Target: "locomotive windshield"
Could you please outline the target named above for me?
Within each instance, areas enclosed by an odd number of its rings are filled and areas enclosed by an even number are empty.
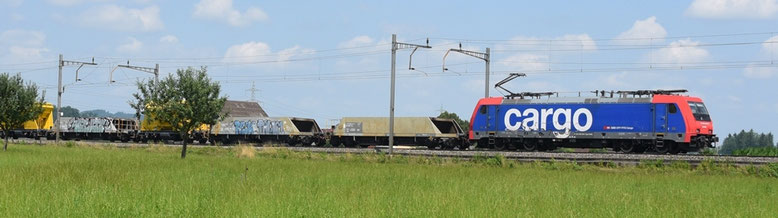
[[[704,104],[700,102],[689,102],[689,105],[692,111],[693,115],[697,121],[711,121],[710,117],[706,108]]]

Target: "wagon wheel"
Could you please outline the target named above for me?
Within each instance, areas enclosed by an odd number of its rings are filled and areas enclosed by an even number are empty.
[[[457,146],[453,140],[450,140],[443,143],[444,147],[445,145],[444,149],[447,150],[454,150],[455,146],[456,148]]]
[[[332,147],[339,147],[341,144],[340,139],[335,137],[331,137],[329,141],[329,143],[331,146]]]
[[[470,148],[470,144],[468,143],[460,143],[458,146],[459,150],[468,150]]]

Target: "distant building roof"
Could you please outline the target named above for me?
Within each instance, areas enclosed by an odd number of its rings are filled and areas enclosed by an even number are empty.
[[[266,113],[257,102],[243,101],[237,101],[227,100],[224,105],[222,112],[227,112],[229,117],[269,117]]]

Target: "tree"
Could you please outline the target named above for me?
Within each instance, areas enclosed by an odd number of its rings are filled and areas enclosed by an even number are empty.
[[[207,70],[205,66],[197,69],[190,68],[177,70],[176,75],[171,75],[158,82],[153,81],[143,82],[137,82],[139,92],[134,94],[135,102],[130,102],[130,106],[139,111],[138,115],[142,114],[148,119],[171,124],[172,129],[181,135],[183,143],[181,158],[185,158],[187,147],[191,132],[204,124],[213,124],[221,117],[220,113],[227,99],[219,96],[220,92],[220,85],[207,77]]]
[[[737,150],[755,147],[771,147],[773,144],[773,137],[772,133],[757,133],[753,130],[748,131],[742,130],[738,133],[734,134],[728,134],[726,138],[725,138],[719,151],[720,154],[730,154]]]
[[[43,109],[43,94],[39,99],[37,86],[33,83],[27,83],[26,86],[20,74],[13,76],[9,76],[7,73],[0,74],[0,128],[4,133],[5,139],[3,149],[6,152],[8,144],[8,139],[10,136],[10,130],[16,128],[20,128],[24,122],[37,118]]]
[[[84,111],[79,114],[79,117],[89,118],[90,117],[98,117],[98,114],[96,112],[92,111]]]
[[[79,110],[70,106],[65,106],[60,109],[60,111],[63,115],[63,117],[79,117],[80,115],[80,114]],[[59,118],[59,114],[54,113],[54,119],[58,119]],[[55,106],[53,111],[56,111],[56,106]]]
[[[462,120],[456,113],[450,113],[446,111],[442,111],[437,118],[453,119],[454,120],[458,123],[465,133],[469,131],[469,121]]]

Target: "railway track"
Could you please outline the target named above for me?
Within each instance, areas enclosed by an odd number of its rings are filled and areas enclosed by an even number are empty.
[[[436,150],[416,149],[410,146],[400,150],[396,147],[393,151],[395,155],[470,159],[481,157],[486,158],[500,156],[505,158],[522,162],[534,162],[567,161],[579,163],[611,163],[621,165],[636,165],[648,161],[662,161],[666,165],[676,161],[687,162],[694,167],[706,161],[730,164],[738,166],[759,165],[778,163],[778,157],[756,157],[719,155],[711,156],[686,154],[682,155],[646,154],[602,153],[591,153],[573,152],[569,153],[555,152],[533,152],[469,150],[462,151],[456,150]],[[356,154],[374,154],[387,152],[387,146],[377,146],[370,148],[338,148],[316,147],[256,147],[256,150],[284,148],[292,151],[343,154],[349,153]],[[78,141],[78,143],[101,145],[107,144],[119,147],[144,147],[150,144],[134,143],[118,143],[103,141]],[[29,143],[54,143],[46,140],[39,141],[33,140],[16,140]],[[192,144],[191,147],[213,147],[206,145]],[[180,146],[180,144],[165,144],[165,146]],[[224,149],[231,146],[219,146]]]
[[[714,156],[692,155],[675,155],[641,154],[605,153],[567,153],[545,152],[513,152],[491,151],[452,151],[430,150],[395,149],[393,154],[408,156],[420,156],[470,159],[478,157],[492,157],[501,156],[507,159],[516,160],[522,162],[532,162],[539,161],[543,162],[556,161],[569,161],[579,163],[612,163],[620,165],[637,165],[646,161],[663,161],[665,165],[677,161],[687,162],[694,167],[706,161],[712,161],[718,163],[725,163],[738,166],[759,165],[774,163],[778,163],[778,157],[756,157],[734,156]],[[382,148],[326,148],[304,147],[284,147],[287,149],[295,151],[321,152],[328,153],[384,153],[387,151]],[[265,148],[257,148],[260,150]]]

